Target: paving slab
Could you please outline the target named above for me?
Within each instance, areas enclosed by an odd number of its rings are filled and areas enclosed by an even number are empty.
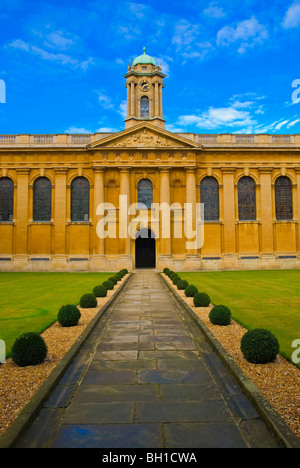
[[[254,407],[212,349],[200,328],[175,298],[156,272],[152,270],[142,270],[134,273],[120,293],[96,326],[65,374],[44,404],[37,417],[18,442],[17,447],[80,448],[234,448],[281,447]]]

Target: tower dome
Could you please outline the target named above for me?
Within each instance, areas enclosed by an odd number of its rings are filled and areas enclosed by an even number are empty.
[[[151,64],[155,66],[157,66],[156,62],[154,58],[146,54],[146,47],[144,47],[143,50],[143,54],[137,57],[133,62],[132,66],[134,66],[138,64]]]

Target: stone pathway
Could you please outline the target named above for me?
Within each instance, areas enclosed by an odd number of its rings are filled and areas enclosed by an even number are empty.
[[[124,289],[99,323],[31,426],[19,442],[18,447],[56,447],[135,448],[269,448],[278,446],[254,408],[247,399],[212,350],[194,321],[178,303],[157,274],[151,270],[142,270],[133,274]]]

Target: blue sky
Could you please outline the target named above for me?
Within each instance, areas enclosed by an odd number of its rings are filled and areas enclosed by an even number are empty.
[[[148,54],[154,56],[166,74],[163,102],[167,130],[178,132],[213,133],[262,133],[291,134],[300,133],[300,69],[299,65],[300,1],[232,0],[205,1],[195,0],[177,1],[121,1],[117,0],[83,1],[0,0],[0,79],[6,83],[6,103],[0,103],[0,134],[87,133],[123,130],[126,106],[125,74],[129,63],[146,47]]]

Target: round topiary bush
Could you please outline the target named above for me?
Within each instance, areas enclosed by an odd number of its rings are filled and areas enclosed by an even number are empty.
[[[223,305],[219,305],[213,307],[210,312],[209,315],[210,322],[215,325],[226,326],[230,324],[231,318],[231,312],[229,308]]]
[[[107,289],[102,285],[97,285],[93,290],[93,294],[96,298],[99,297],[106,297],[107,295]]]
[[[110,281],[105,281],[102,283],[104,287],[108,290],[113,290],[114,288],[114,283]]]
[[[163,273],[167,275],[170,273],[170,272],[169,268],[164,268]]]
[[[123,275],[119,273],[118,272],[115,276],[115,278],[119,281],[121,281],[123,277]]]
[[[115,285],[116,285],[118,281],[115,276],[111,277],[107,280],[113,282],[114,284]]]
[[[181,280],[177,282],[177,289],[180,290],[185,290],[188,286],[188,282],[185,280],[183,280],[179,279]]]
[[[198,291],[197,287],[193,285],[190,285],[186,287],[185,292],[186,297],[194,297],[198,292]]]
[[[169,276],[170,279],[173,280],[173,277],[178,276],[177,273],[173,272],[171,272]]]
[[[23,334],[16,339],[12,348],[11,352],[11,356],[14,363],[20,367],[30,366],[34,366],[42,363],[47,355],[47,347],[44,340],[38,333],[34,332],[29,332]]]
[[[123,269],[119,272],[121,273],[121,271],[124,275],[124,277],[127,273],[128,275],[128,270],[127,269]]]
[[[210,299],[209,295],[203,292],[199,292],[194,296],[193,300],[195,307],[208,307],[210,304]]]
[[[251,363],[258,364],[264,364],[274,362],[280,349],[279,343],[277,339],[270,331],[263,329],[254,329],[245,333],[241,341],[241,350],[246,360]]]
[[[80,300],[80,307],[83,308],[93,308],[97,307],[97,300],[94,294],[88,293],[84,295],[83,295]]]
[[[177,285],[178,283],[181,279],[178,275],[176,276],[174,276],[172,281],[174,285]]]
[[[76,326],[78,323],[81,316],[81,314],[77,306],[67,304],[69,305],[62,306],[59,311],[57,319],[61,326],[64,327],[69,327]]]

